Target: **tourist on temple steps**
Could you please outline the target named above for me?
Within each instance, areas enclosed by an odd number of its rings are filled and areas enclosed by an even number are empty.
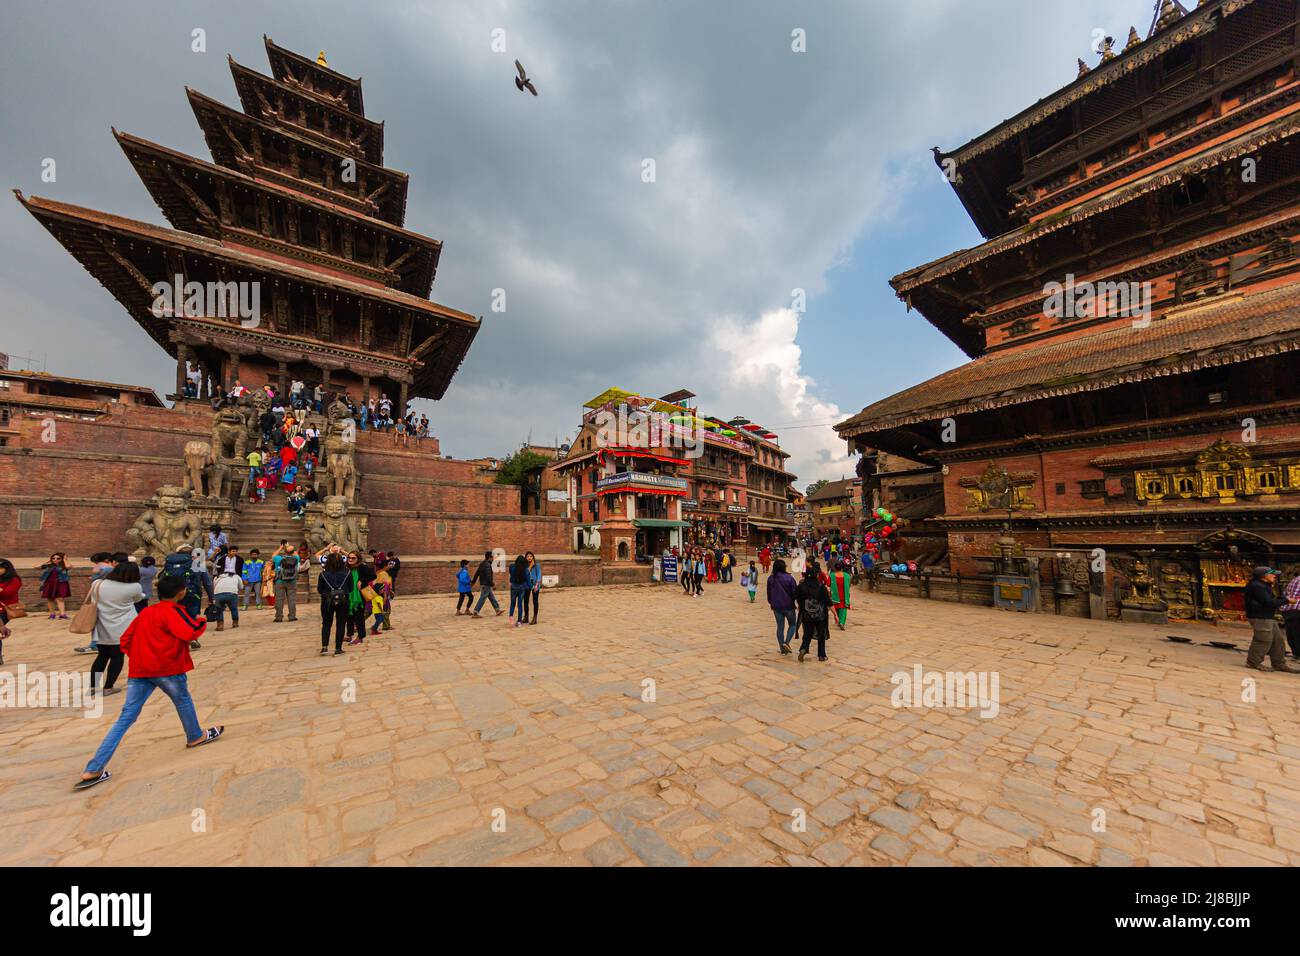
[[[114,685],[123,665],[123,658],[120,643],[123,634],[138,615],[136,605],[143,597],[138,566],[133,561],[125,560],[117,564],[106,577],[92,585],[92,594],[97,614],[94,629],[94,641],[97,651],[97,656],[91,667],[90,678],[91,686],[108,694],[116,692]]]
[[[827,661],[826,642],[829,635],[828,630],[829,609],[832,601],[829,590],[819,577],[814,564],[805,573],[797,589],[797,598],[799,623],[802,630],[802,639],[798,660],[803,661],[810,647],[811,641],[816,638],[818,646],[818,660]]]
[[[1280,609],[1283,618],[1287,640],[1294,658],[1300,659],[1300,572],[1298,572],[1287,585],[1285,592],[1285,599]]]
[[[773,566],[773,570],[767,581],[766,590],[767,600],[776,620],[776,635],[780,654],[791,654],[789,645],[795,634],[798,624],[796,612],[796,594],[798,587],[793,577],[787,573],[785,561],[778,559]]]
[[[136,605],[137,612],[141,611],[152,602],[154,581],[159,571],[155,558],[151,556],[144,556],[139,563],[140,585],[144,596]]]
[[[323,411],[323,405],[325,394],[323,384],[317,384],[313,390],[313,404],[315,412],[320,413]]]
[[[851,606],[851,574],[849,562],[845,561],[840,563],[839,567],[831,571],[829,578],[829,587],[831,599],[836,612],[837,626],[844,631],[848,612]]]
[[[327,655],[331,626],[334,631],[335,655],[342,655],[346,629],[350,619],[349,600],[352,589],[352,575],[341,552],[334,552],[327,555],[324,570],[318,579],[317,590],[321,597],[321,655]]]
[[[303,393],[305,386],[303,381],[296,379],[291,382],[290,393],[290,403],[294,409],[302,407],[303,401]]]
[[[222,725],[203,730],[197,718],[186,675],[194,667],[189,651],[204,630],[206,622],[189,614],[176,602],[185,592],[185,583],[178,578],[163,576],[156,585],[160,602],[148,608],[134,619],[121,636],[120,648],[129,660],[127,692],[121,712],[86,767],[74,789],[86,789],[111,778],[106,768],[126,733],[138,718],[145,704],[155,689],[161,689],[172,700],[185,732],[188,747],[193,748],[218,739],[225,732]]]
[[[394,434],[394,446],[401,444],[404,448],[407,444],[407,424],[404,418],[400,417],[396,420]]]
[[[1268,670],[1263,664],[1266,655],[1270,658],[1273,670],[1300,674],[1300,667],[1285,661],[1285,641],[1280,624],[1276,620],[1276,615],[1283,602],[1277,599],[1273,593],[1278,573],[1267,566],[1255,567],[1252,580],[1245,586],[1244,597],[1246,616],[1253,630],[1253,639],[1248,652],[1246,667],[1259,670]]]
[[[354,645],[363,644],[366,633],[366,619],[372,610],[368,599],[362,592],[371,590],[376,577],[376,572],[373,566],[368,565],[360,552],[352,551],[347,554],[346,566],[351,578],[351,587],[349,591],[349,616],[347,624],[348,643]]]
[[[494,579],[491,552],[485,552],[484,560],[479,564],[472,578],[471,584],[480,584],[480,594],[471,616],[476,619],[480,617],[480,612],[485,601],[490,601],[497,616],[503,613],[494,594]]]
[[[526,622],[535,625],[537,621],[542,575],[540,565],[532,551],[526,551],[525,556],[527,567],[527,590],[525,595],[526,601],[531,600],[532,610],[531,620]],[[525,618],[527,621],[527,613],[525,609]]]
[[[250,487],[255,486],[256,479],[259,475],[262,462],[262,452],[260,446],[248,453],[246,461],[249,469],[248,476]]]
[[[300,568],[300,559],[296,552],[295,546],[282,540],[280,547],[273,557],[273,594],[275,609],[274,623],[284,621],[284,612],[288,611],[288,622],[297,621],[296,614],[297,578]]]
[[[63,553],[51,554],[49,561],[40,567],[40,595],[47,603],[50,619],[68,619],[65,604],[71,593],[70,582],[70,573]]]
[[[259,425],[262,435],[262,446],[269,447],[272,445],[272,437],[276,427],[276,417],[273,411],[269,408],[260,416]]]
[[[458,597],[456,613],[458,617],[463,613],[467,616],[470,612],[473,604],[471,577],[468,567],[469,561],[462,558],[457,575],[457,589]],[[465,608],[462,613],[462,604]]]
[[[527,574],[527,563],[524,555],[518,555],[514,562],[509,566],[510,599],[508,613],[512,618],[511,625],[517,627],[526,619]]]

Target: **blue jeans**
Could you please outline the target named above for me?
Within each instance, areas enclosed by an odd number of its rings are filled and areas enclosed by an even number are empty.
[[[499,612],[500,610],[499,604],[495,596],[493,588],[485,585],[481,589],[478,601],[474,609],[474,613],[478,613],[482,608],[485,601],[490,601],[494,609]]]
[[[234,593],[221,593],[214,596],[213,605],[216,611],[216,622],[221,624],[224,620],[224,613],[226,609],[230,611],[232,622],[239,623],[239,596]]]
[[[172,700],[185,731],[187,744],[198,740],[203,734],[188,687],[186,673],[172,676],[128,679],[125,700],[119,715],[86,767],[87,773],[98,773],[107,766],[126,733],[138,718],[144,705],[156,688],[160,689]]]
[[[518,611],[516,619],[521,623],[526,621],[529,589],[525,586],[511,585],[510,592],[509,614],[514,614]]]
[[[773,608],[776,624],[776,636],[779,647],[788,645],[796,633],[797,625],[796,613],[794,609],[780,610]],[[782,621],[788,622],[788,631],[783,639],[782,635]]]

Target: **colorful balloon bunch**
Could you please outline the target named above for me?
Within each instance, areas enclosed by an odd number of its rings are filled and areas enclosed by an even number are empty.
[[[874,559],[878,559],[881,547],[897,532],[897,526],[894,514],[883,508],[875,508],[872,513],[876,526],[866,532],[864,536],[864,549]]]

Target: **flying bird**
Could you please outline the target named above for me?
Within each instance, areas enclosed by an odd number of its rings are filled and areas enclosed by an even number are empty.
[[[521,92],[525,90],[529,91],[535,97],[539,93],[527,75],[525,69],[520,61],[516,58],[515,63],[518,74],[514,81],[517,88]]]

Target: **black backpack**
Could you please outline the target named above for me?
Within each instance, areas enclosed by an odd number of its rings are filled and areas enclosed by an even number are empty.
[[[297,576],[299,564],[299,558],[295,555],[284,555],[281,559],[278,571],[279,579],[285,582],[295,582]]]
[[[348,584],[350,580],[350,574],[343,577],[340,585],[336,588],[331,579],[335,575],[327,574],[322,577],[329,591],[324,595],[326,605],[332,609],[346,608],[348,604]]]
[[[194,590],[194,584],[192,568],[192,559],[189,553],[174,553],[166,557],[160,576],[177,578],[185,582],[187,591]]]
[[[824,618],[824,605],[820,598],[806,597],[803,600],[803,614],[806,619],[813,622],[821,622]]]

